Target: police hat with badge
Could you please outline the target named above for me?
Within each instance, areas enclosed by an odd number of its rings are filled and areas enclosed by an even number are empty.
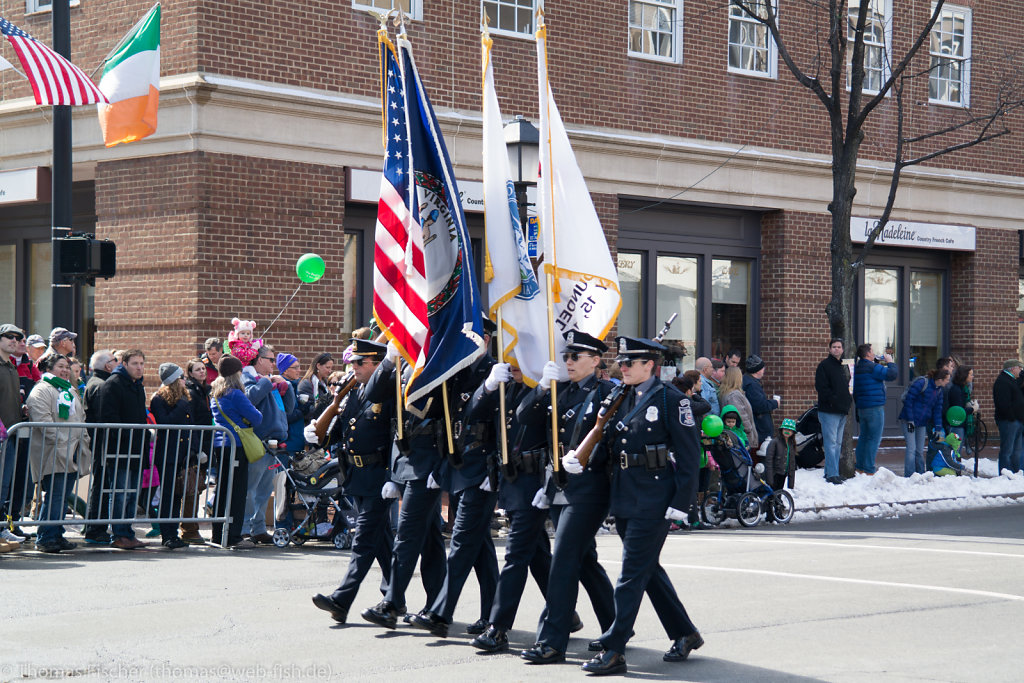
[[[482,329],[484,334],[493,336],[497,331],[498,327],[496,323],[489,318],[483,315],[482,320]]]
[[[599,356],[605,353],[609,349],[605,343],[589,334],[576,330],[571,330],[563,335],[565,342],[565,351],[570,352],[586,352]]]
[[[620,336],[616,338],[618,355],[615,360],[620,363],[625,361],[642,360],[652,360],[656,362],[660,361],[667,348],[659,342],[644,338]]]
[[[354,347],[351,353],[354,356],[379,362],[383,361],[386,356],[387,350],[387,344],[376,342],[377,341],[356,338],[351,341],[351,345]]]

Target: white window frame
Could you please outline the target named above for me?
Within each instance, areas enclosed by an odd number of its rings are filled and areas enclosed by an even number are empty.
[[[408,16],[417,21],[422,20],[422,4],[423,0],[409,0],[409,4],[410,8]],[[352,0],[352,7],[357,10],[362,11],[373,10],[381,12],[382,8],[373,5],[368,2],[362,2],[359,0]],[[392,0],[392,7],[394,7],[396,0]]]
[[[677,64],[682,62],[682,53],[683,45],[682,36],[683,0],[628,0],[626,4],[627,19],[627,53],[629,57],[665,63]],[[633,51],[630,46],[630,38],[629,31],[633,28],[629,20],[630,9],[634,3],[665,7],[670,7],[675,11],[672,34],[673,57],[669,58],[657,55]]]
[[[52,0],[26,0],[26,14],[32,14],[47,13],[52,11]],[[76,7],[80,5],[80,0],[70,0],[69,5],[71,7]]]
[[[730,38],[732,22],[737,21],[754,24],[759,24],[742,10],[731,3],[727,15],[727,31],[726,36],[727,50],[726,59],[728,72],[737,74],[770,79],[777,79],[777,47],[773,37],[765,26],[767,34],[767,56],[766,61],[767,71],[763,72],[755,70],[750,70],[732,66],[730,62],[731,50]],[[776,25],[779,26],[778,7],[778,0],[771,0],[776,19]],[[743,16],[738,17],[733,15],[734,8]]]
[[[527,33],[500,28],[495,24],[490,24],[488,28],[491,34],[508,37],[533,40],[536,27],[536,11],[539,0],[528,0],[531,6],[531,29]],[[482,25],[485,14],[484,4],[485,0],[480,0],[480,16]],[[499,5],[503,4],[514,4],[512,0],[486,0],[489,2],[495,3]]]
[[[893,17],[892,0],[879,0],[883,5],[883,24],[884,44],[882,48],[881,81],[883,85],[891,74],[890,58],[892,53],[892,29]],[[847,7],[847,32],[848,37],[846,65],[846,90],[850,90],[851,63],[853,50],[850,36],[851,28],[849,24],[849,11],[852,5],[859,5],[859,0],[848,0]],[[876,95],[880,90],[868,88],[866,77],[862,93]],[[870,44],[865,41],[865,51],[875,44]]]
[[[943,4],[942,13],[947,11],[964,14],[964,32],[963,57],[953,59],[961,62],[961,79],[960,83],[961,101],[957,102],[943,99],[932,99],[931,94],[931,81],[936,74],[933,69],[929,75],[929,103],[938,105],[965,108],[970,107],[970,85],[972,41],[972,23],[973,13],[971,8],[958,5]],[[936,57],[950,59],[948,55],[937,54],[931,51],[931,34],[929,40],[929,61],[931,65],[931,59]],[[933,27],[932,34],[936,32],[941,22],[941,15]],[[932,14],[935,10],[935,3],[932,3]]]

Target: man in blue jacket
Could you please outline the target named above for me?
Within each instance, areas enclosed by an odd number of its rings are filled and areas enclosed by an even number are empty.
[[[857,361],[854,371],[854,400],[856,404],[859,426],[859,437],[856,449],[856,471],[872,475],[876,472],[875,462],[884,427],[884,408],[886,401],[886,393],[885,382],[891,382],[897,378],[897,369],[890,354],[875,356],[870,343],[860,344],[857,350]]]
[[[758,355],[751,355],[746,359],[745,372],[742,382],[742,389],[752,409],[756,431],[762,441],[766,441],[768,436],[775,433],[772,414],[779,406],[779,402],[774,399],[768,398],[761,383],[765,373],[765,363]]]

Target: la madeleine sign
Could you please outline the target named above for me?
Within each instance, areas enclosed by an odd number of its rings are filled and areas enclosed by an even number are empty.
[[[910,247],[964,251],[976,251],[976,231],[974,227],[889,220],[875,242],[876,245]],[[851,240],[855,243],[865,243],[869,235],[878,225],[878,219],[853,217],[850,224]]]

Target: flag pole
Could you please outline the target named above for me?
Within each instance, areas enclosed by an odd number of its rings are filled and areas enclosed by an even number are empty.
[[[540,180],[549,183],[548,197],[550,210],[548,228],[551,232],[550,246],[551,250],[550,263],[545,266],[547,285],[548,335],[549,359],[554,361],[556,351],[554,313],[557,262],[555,248],[555,230],[553,174],[551,170],[553,166],[551,147],[550,114],[550,102],[547,63],[547,46],[546,25],[544,21],[544,11],[542,6],[538,6],[537,11],[538,26],[536,35],[543,40],[544,61],[543,72],[545,86],[543,96],[545,101],[539,105],[545,107],[546,139],[540,142],[548,146],[549,171],[548,177]],[[552,467],[555,472],[560,471],[560,447],[558,433],[557,380],[552,378],[550,385],[551,411]]]
[[[404,437],[403,395],[402,389],[401,366],[402,359],[400,354],[395,363],[396,393],[396,437],[400,443]]]
[[[448,394],[447,387],[447,380],[442,383],[442,394],[445,424],[445,429],[447,445],[449,455],[454,455],[454,447],[452,433]]]

